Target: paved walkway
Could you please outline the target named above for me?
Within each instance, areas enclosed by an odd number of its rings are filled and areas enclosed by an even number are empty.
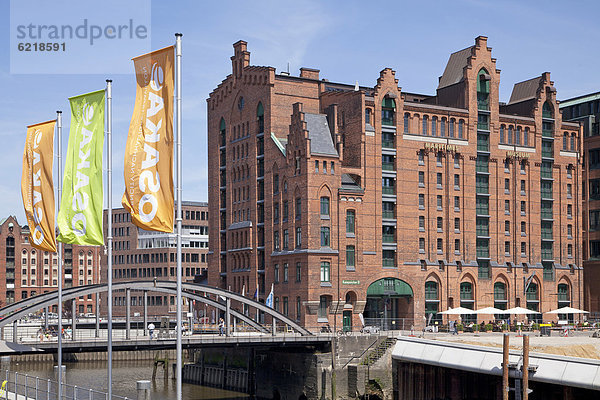
[[[600,359],[600,338],[591,337],[593,331],[575,332],[570,336],[566,337],[558,336],[558,332],[553,331],[550,337],[546,336],[540,337],[538,332],[529,332],[530,342],[530,351],[535,352],[596,359]],[[477,334],[469,333],[465,333],[457,335],[444,334],[440,333],[434,334],[425,334],[425,338],[430,339],[484,346],[498,347],[502,347],[503,339],[503,333],[483,333]],[[514,333],[510,333],[510,349],[521,349],[523,340]]]

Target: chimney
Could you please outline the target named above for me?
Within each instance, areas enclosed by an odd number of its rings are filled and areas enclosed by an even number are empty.
[[[234,54],[231,58],[232,64],[232,71],[234,76],[237,77],[242,76],[243,68],[248,66],[250,61],[250,52],[247,51],[247,42],[240,40],[233,44],[234,50]]]
[[[319,80],[319,75],[320,71],[321,70],[304,67],[300,68],[300,77],[310,79]]]

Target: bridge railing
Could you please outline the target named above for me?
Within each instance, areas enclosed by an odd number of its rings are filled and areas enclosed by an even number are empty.
[[[5,370],[2,375],[3,381],[2,383],[3,393],[0,393],[0,398],[26,400],[32,399],[41,400],[58,400],[58,382],[48,379],[44,379],[13,371]],[[100,391],[62,383],[62,400],[110,400],[108,393]],[[127,400],[127,397],[113,395],[111,400]]]

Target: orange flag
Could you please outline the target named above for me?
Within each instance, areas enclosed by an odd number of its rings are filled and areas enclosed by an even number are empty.
[[[56,120],[52,120],[44,123],[28,126],[23,162],[21,189],[23,202],[27,220],[30,230],[30,243],[36,248],[43,251],[56,252],[55,223],[55,204],[53,183],[54,131]]]
[[[174,45],[133,59],[137,81],[136,100],[126,145],[124,170],[125,188],[122,204],[130,213],[135,225],[146,230],[168,232],[173,232],[174,222],[173,155],[173,101],[174,79]]]

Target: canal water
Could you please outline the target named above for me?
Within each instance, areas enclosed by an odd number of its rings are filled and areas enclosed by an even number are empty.
[[[133,399],[137,399],[136,380],[151,380],[152,376],[153,364],[152,360],[138,361],[115,361],[113,363],[113,394]],[[68,384],[106,392],[107,376],[106,361],[91,361],[87,362],[67,363],[66,380]],[[248,395],[241,393],[220,389],[189,384],[184,383],[182,387],[182,398],[192,400],[225,399],[247,399]],[[151,384],[151,400],[167,400],[176,399],[176,383],[170,376],[166,382],[163,378],[161,367],[157,371],[157,380]],[[45,379],[55,379],[52,363],[26,362],[24,363],[11,363],[10,370]]]

